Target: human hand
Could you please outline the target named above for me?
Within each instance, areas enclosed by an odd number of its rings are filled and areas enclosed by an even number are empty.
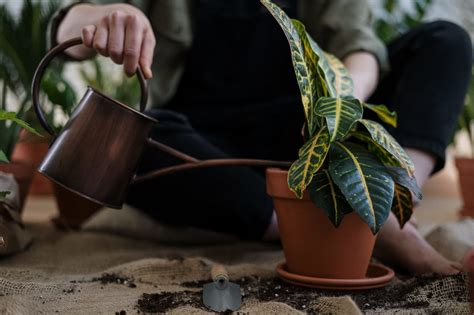
[[[135,8],[131,10],[115,10],[99,19],[97,23],[84,26],[81,31],[81,35],[83,42],[86,47],[95,49],[98,53],[104,56],[109,57],[117,64],[123,64],[125,73],[130,77],[135,73],[139,64],[146,79],[150,79],[152,75],[151,67],[156,40],[150,23],[146,16],[140,11]]]

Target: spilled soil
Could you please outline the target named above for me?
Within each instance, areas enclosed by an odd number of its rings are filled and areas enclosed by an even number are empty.
[[[312,289],[290,285],[277,278],[265,279],[257,277],[246,277],[237,282],[241,287],[243,302],[247,299],[255,299],[262,302],[272,301],[285,303],[296,309],[310,313],[317,312],[313,308],[314,302],[320,297],[350,295],[362,311],[380,308],[422,309],[430,306],[433,301],[440,302],[468,302],[468,296],[466,288],[466,274],[450,276],[453,284],[450,288],[445,288],[439,277],[435,276],[413,277],[399,277],[399,281],[383,288],[361,291],[333,291]],[[185,290],[180,292],[165,292],[150,294],[144,293],[137,302],[136,307],[137,311],[148,313],[162,313],[178,307],[187,305],[202,309],[205,309],[202,303],[202,291]],[[208,281],[185,282],[180,285],[187,288],[200,289]]]

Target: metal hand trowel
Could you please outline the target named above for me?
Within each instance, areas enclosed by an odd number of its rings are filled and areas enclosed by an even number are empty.
[[[205,284],[203,288],[203,301],[205,306],[216,312],[235,311],[239,309],[242,303],[240,288],[240,286],[234,283],[229,282],[229,277],[227,272],[222,265],[214,265],[211,270],[212,283]]]

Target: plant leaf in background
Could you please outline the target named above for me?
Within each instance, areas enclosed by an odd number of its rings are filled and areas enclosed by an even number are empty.
[[[414,10],[404,10],[401,2],[407,2],[400,0],[376,0],[383,8],[384,13],[375,19],[374,27],[379,37],[386,43],[390,42],[391,40],[412,28],[420,24],[425,14],[425,10],[432,1],[433,0],[410,0]]]
[[[50,101],[54,104],[61,104],[63,109],[66,113],[70,113],[77,99],[76,94],[74,90],[68,81],[66,81],[59,71],[55,71],[55,69],[50,69],[46,73],[41,83],[41,88],[47,95]]]
[[[18,118],[17,117],[17,113],[13,112],[0,111],[0,121],[5,120],[9,120],[15,123],[23,128],[28,131],[41,137],[41,134],[40,134],[26,122]]]
[[[124,75],[122,70],[120,69],[118,76],[111,79],[110,75],[105,75],[103,74],[109,70],[106,67],[111,65],[111,61],[102,57],[98,57],[86,62],[86,66],[92,65],[93,71],[90,72],[86,71],[85,67],[81,67],[79,71],[82,79],[85,84],[101,92],[109,97],[132,107],[140,102],[140,89],[139,82],[136,77],[128,78]]]
[[[360,121],[367,130],[371,136],[375,143],[376,143],[382,147],[387,151],[399,162],[402,167],[406,169],[411,176],[413,176],[415,168],[413,163],[411,159],[403,149],[393,137],[387,132],[383,126],[373,121],[362,119]]]
[[[303,192],[311,182],[315,173],[317,172],[324,162],[329,149],[329,137],[326,128],[321,128],[317,134],[303,145],[299,153],[299,157],[291,166],[288,173],[288,183],[289,187],[296,195],[299,199],[303,197]]]
[[[344,215],[353,211],[352,209],[339,189],[333,181],[328,171],[326,170],[322,170],[314,175],[314,178],[310,185],[309,193],[310,197],[314,204],[323,210],[335,227],[338,227],[342,221]]]
[[[397,218],[400,224],[400,227],[403,228],[406,222],[408,222],[412,215],[413,211],[413,205],[412,196],[410,190],[397,183],[395,185],[395,189],[393,201],[391,210]]]
[[[366,108],[370,110],[376,114],[382,121],[394,127],[397,127],[397,116],[396,112],[392,111],[391,111],[384,105],[374,105],[366,103],[363,103],[364,108]]]
[[[352,97],[340,97],[336,98],[328,97],[321,97],[316,104],[315,109],[315,114],[325,118],[328,128],[331,142],[344,138],[348,133],[356,122],[362,118],[363,113],[363,109],[360,101]]]
[[[374,157],[371,153],[361,146],[353,144],[337,142],[330,147],[329,170],[331,177],[341,191],[352,208],[371,229],[374,234],[378,232],[387,219],[391,209],[394,193],[394,181],[383,164]]]
[[[5,199],[6,196],[10,194],[10,192],[8,191],[0,191],[0,201]]]
[[[3,151],[0,150],[0,162],[7,163],[9,162],[8,158],[6,156]]]
[[[38,126],[36,116],[29,110],[31,106],[31,98],[30,87],[36,67],[47,51],[47,27],[53,15],[60,7],[60,1],[56,0],[48,1],[42,1],[24,0],[19,14],[17,15],[9,11],[8,6],[4,3],[0,3],[0,60],[0,80],[3,84],[0,110],[7,110],[6,94],[10,93],[11,98],[16,100],[15,104],[8,104],[8,110],[16,110],[16,118],[23,120],[27,120],[28,124],[16,121],[31,133],[30,126]],[[10,125],[3,122],[0,125],[0,147],[7,157],[11,157],[15,145],[18,139],[21,128],[17,124]],[[72,106],[72,99],[70,95],[59,102],[45,107],[48,120],[53,120],[53,115],[57,109],[65,109]],[[63,73],[63,61],[57,63],[53,62],[49,68],[59,75]],[[49,92],[41,91],[41,97],[47,95],[49,99],[58,99],[58,91],[48,96],[47,93],[53,91],[51,82]],[[67,82],[63,79],[63,83],[58,83],[57,89],[63,86],[68,94]],[[44,78],[42,86],[48,85],[48,78]],[[63,103],[65,99],[70,101]],[[66,109],[64,114],[68,114]]]

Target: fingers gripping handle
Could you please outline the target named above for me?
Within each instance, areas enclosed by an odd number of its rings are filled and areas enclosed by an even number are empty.
[[[45,113],[43,111],[39,102],[40,87],[41,79],[47,67],[52,59],[70,47],[82,44],[82,39],[78,37],[64,42],[51,49],[43,58],[40,62],[35,71],[32,84],[32,90],[31,90],[34,109],[41,125],[47,132],[55,137],[55,133],[52,127],[48,124]],[[136,72],[140,85],[141,92],[140,111],[143,112],[146,106],[148,95],[148,87],[142,71],[140,67],[138,67]]]

